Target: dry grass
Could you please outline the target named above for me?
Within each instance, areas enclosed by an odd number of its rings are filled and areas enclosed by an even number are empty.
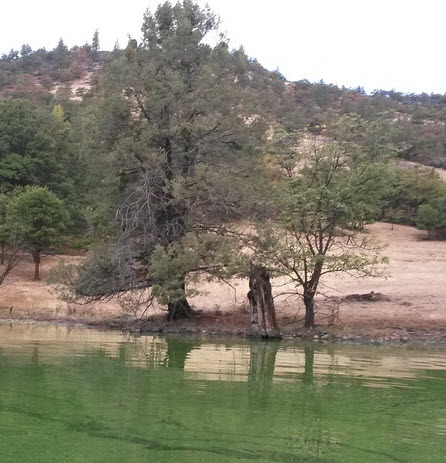
[[[369,227],[370,233],[387,246],[384,252],[389,258],[388,278],[364,279],[359,280],[344,276],[327,278],[317,301],[317,323],[322,327],[329,327],[337,333],[352,333],[371,337],[399,332],[446,330],[446,241],[427,241],[425,232],[406,226],[394,226],[393,231],[390,224],[378,223]],[[42,282],[32,281],[33,267],[31,258],[27,256],[8,278],[0,289],[0,318],[62,319],[76,321],[106,321],[124,313],[117,302],[80,306],[61,301],[45,281],[48,270],[57,263],[59,256],[46,256],[42,262]],[[203,311],[202,316],[180,325],[182,329],[192,331],[243,333],[248,324],[247,299],[248,283],[244,280],[232,280],[231,284],[207,283],[202,285],[200,295],[190,299],[195,308]],[[302,328],[303,305],[297,298],[278,297],[276,303],[280,326],[286,331],[292,332]],[[377,301],[345,300],[348,295],[372,292],[381,293],[384,297]],[[80,257],[64,257],[71,262],[79,261]]]

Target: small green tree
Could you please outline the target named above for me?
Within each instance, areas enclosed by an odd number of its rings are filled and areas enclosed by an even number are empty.
[[[31,55],[32,53],[32,49],[30,45],[28,44],[23,44],[21,48],[21,52],[20,53],[21,57],[25,57]]]
[[[63,124],[65,121],[65,115],[63,107],[61,104],[58,104],[54,106],[52,111],[51,113],[54,118],[61,124]]]
[[[57,198],[57,196],[44,187],[27,187],[12,198],[7,207],[6,223],[13,236],[21,243],[21,247],[30,251],[33,257],[35,266],[34,280],[40,280],[40,272],[41,252],[52,247],[60,242],[61,232],[64,230],[69,218],[63,201]]]
[[[446,229],[446,196],[438,198],[432,199],[429,203],[420,205],[417,212],[415,220],[417,228],[428,231],[428,239],[431,239],[434,231]]]
[[[62,69],[68,67],[70,59],[70,52],[64,42],[62,38],[60,38],[57,46],[53,51],[54,61],[56,65],[59,69]]]
[[[382,212],[382,218],[393,223],[402,223],[410,225],[418,224],[417,213],[421,205],[427,204],[434,198],[442,197],[446,195],[446,185],[438,176],[434,169],[420,166],[420,167],[406,169],[397,167],[393,167],[393,186],[388,192]]]
[[[99,55],[99,51],[100,47],[99,42],[99,33],[97,29],[96,30],[93,36],[91,48],[91,54],[93,59],[97,60],[97,59]]]

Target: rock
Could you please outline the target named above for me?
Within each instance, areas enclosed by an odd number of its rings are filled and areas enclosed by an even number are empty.
[[[376,293],[373,291],[369,292],[371,293],[359,294],[352,294],[345,296],[344,300],[349,301],[369,301],[373,302],[380,301],[385,301],[389,300],[389,298],[380,293]]]

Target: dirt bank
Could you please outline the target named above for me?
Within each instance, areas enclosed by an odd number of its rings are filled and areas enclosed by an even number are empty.
[[[316,331],[307,332],[302,329],[304,309],[302,303],[296,298],[277,297],[276,304],[279,325],[286,336],[305,336],[318,339],[336,338],[346,341],[364,339],[377,342],[390,341],[421,341],[446,342],[446,242],[426,240],[426,233],[407,226],[395,226],[393,230],[389,224],[378,223],[369,227],[370,233],[387,246],[383,253],[390,259],[387,278],[360,280],[344,276],[332,277],[326,280],[317,299]],[[117,302],[111,302],[78,306],[61,301],[44,280],[37,282],[31,281],[33,271],[31,259],[27,256],[0,289],[0,319],[26,319],[73,323],[79,323],[120,328],[133,325]],[[140,328],[153,332],[245,335],[249,322],[246,297],[248,281],[232,280],[230,286],[214,283],[202,285],[200,295],[191,299],[191,303],[201,312],[199,316],[180,322],[166,322],[161,307],[152,311],[152,319]],[[56,264],[59,256],[48,256],[43,259],[42,274],[44,279],[50,268]],[[68,257],[73,261],[79,258]]]

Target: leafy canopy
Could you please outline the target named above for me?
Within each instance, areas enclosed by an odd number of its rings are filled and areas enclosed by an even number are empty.
[[[104,92],[104,110],[101,115],[105,127],[109,158],[117,182],[112,189],[118,224],[111,249],[100,252],[103,257],[95,256],[91,265],[86,265],[78,280],[85,283],[83,293],[91,294],[92,287],[88,282],[95,281],[103,294],[126,288],[152,287],[162,303],[185,298],[185,279],[198,268],[216,275],[218,267],[225,273],[226,261],[221,252],[215,252],[217,236],[210,236],[209,224],[234,218],[238,211],[237,193],[240,187],[231,188],[238,180],[230,181],[247,166],[250,134],[256,124],[246,125],[243,89],[237,85],[238,76],[246,70],[240,63],[245,59],[241,52],[230,52],[223,39],[213,47],[204,42],[205,37],[216,29],[218,21],[208,8],[202,8],[188,0],[172,6],[169,1],[159,6],[155,13],[147,12],[144,17],[142,42],[130,41],[123,55],[113,62],[105,79]],[[107,256],[109,264],[103,264]]]
[[[362,141],[359,133],[356,141],[351,139],[350,121],[347,117],[343,122],[344,128],[337,124],[338,135],[336,139],[328,139],[326,135],[291,134],[287,136],[280,132],[278,142],[272,143],[276,150],[273,154],[279,161],[270,163],[274,180],[273,187],[262,203],[267,212],[267,219],[256,223],[255,232],[250,239],[250,246],[255,251],[252,259],[259,265],[265,265],[278,275],[286,276],[294,286],[292,293],[302,295],[306,306],[306,327],[314,326],[313,301],[324,275],[331,273],[345,273],[357,276],[372,276],[380,274],[380,266],[387,260],[379,256],[379,248],[364,231],[364,225],[373,221],[378,214],[391,187],[392,176],[388,166],[388,156],[385,143],[377,150],[380,141],[371,145],[369,139]],[[293,149],[290,143],[293,139],[299,142]],[[258,189],[265,195],[264,184]],[[371,128],[363,121],[366,130]]]
[[[63,201],[57,198],[57,196],[44,187],[27,187],[12,197],[7,207],[7,216],[6,220],[9,228],[14,235],[20,240],[24,247],[29,248],[34,251],[38,251],[49,248],[60,242],[61,234],[64,231],[69,218]]]

